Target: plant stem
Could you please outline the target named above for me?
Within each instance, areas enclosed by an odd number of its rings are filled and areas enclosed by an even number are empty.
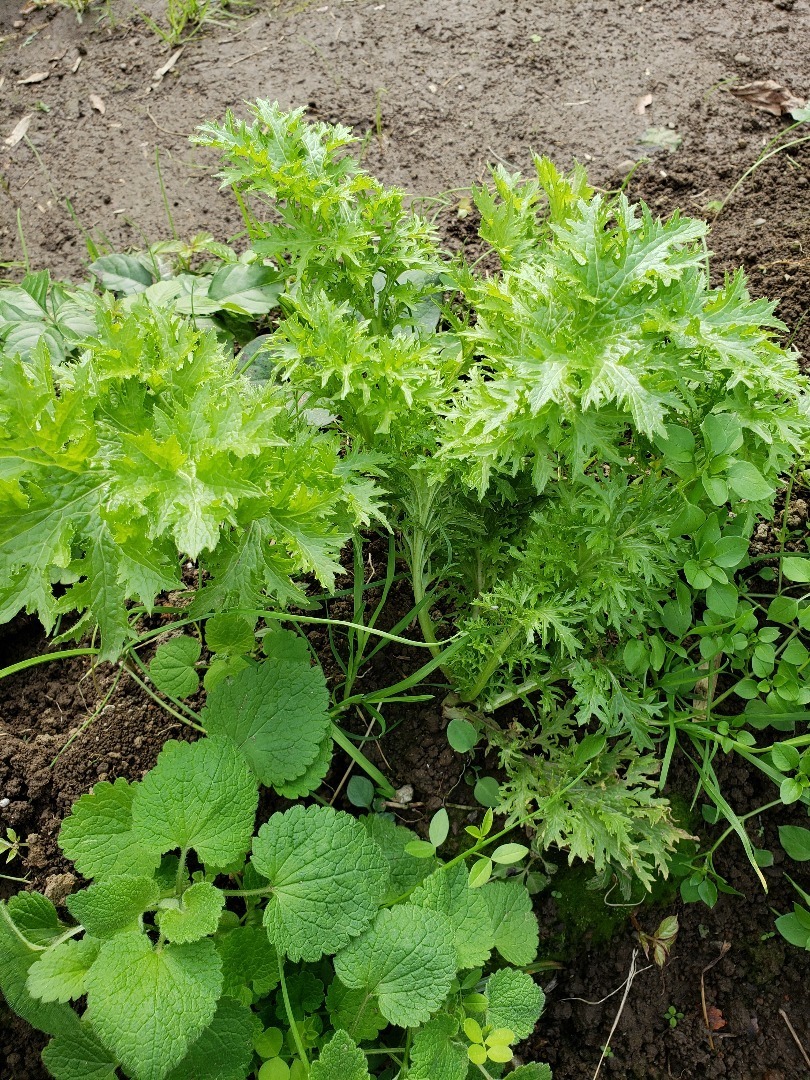
[[[90,656],[99,655],[101,651],[99,648],[78,648],[42,654],[0,669],[0,678],[7,677],[39,664],[79,656]]]
[[[309,1061],[298,1030],[298,1026],[293,1014],[284,973],[284,954],[279,952],[279,972],[283,998],[289,1024],[291,1029],[298,1053],[308,1076],[309,1070]]]

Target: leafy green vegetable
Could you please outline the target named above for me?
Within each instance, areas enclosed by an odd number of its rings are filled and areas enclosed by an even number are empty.
[[[313,1063],[310,1073],[312,1080],[370,1080],[365,1054],[356,1045],[346,1032],[338,1030],[324,1046],[317,1061]]]

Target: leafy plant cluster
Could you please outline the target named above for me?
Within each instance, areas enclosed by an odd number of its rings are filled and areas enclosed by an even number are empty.
[[[646,207],[594,193],[579,167],[566,177],[540,157],[530,179],[495,168],[491,186],[473,190],[482,239],[501,268],[491,275],[442,251],[433,227],[350,156],[351,133],[259,101],[248,123],[231,116],[203,128],[197,140],[224,155],[223,177],[242,207],[249,247],[242,256],[204,236],[138,256],[102,255],[90,269],[108,292],[66,291],[30,276],[14,294],[19,315],[3,307],[0,507],[0,617],[36,610],[48,626],[78,611],[67,636],[98,628],[100,655],[118,657],[201,728],[206,723],[182,701],[197,689],[201,663],[209,692],[258,661],[260,636],[280,621],[313,624],[305,574],[331,593],[340,551],[353,540],[355,613],[349,625],[321,621],[346,637],[345,685],[331,705],[332,736],[353,747],[333,720],[354,703],[384,730],[383,701],[420,699],[419,684],[439,667],[457,693],[446,709],[465,750],[484,744],[493,750],[504,780],[487,798],[512,823],[531,821],[536,852],[557,846],[594,863],[599,876],[653,883],[685,836],[660,793],[679,745],[697,762],[700,788],[757,862],[743,819],[722,795],[715,767],[717,754],[738,752],[778,784],[781,802],[808,801],[806,557],[779,545],[777,588],[752,572],[748,543],[757,520],[773,518],[776,489],[808,447],[806,381],[775,337],[783,328],[767,301],[750,299],[742,272],[710,285],[704,223],[680,217],[658,222]],[[416,623],[433,658],[417,674],[376,695],[355,692],[360,663]],[[374,609],[364,587],[361,529],[390,530],[389,566]],[[398,556],[407,566],[414,607],[388,634],[379,630]],[[163,646],[147,669],[138,652],[157,637],[142,622],[158,605],[187,636]],[[688,867],[687,888],[717,898],[710,851]]]
[[[443,864],[433,853],[418,859],[407,851],[418,839],[387,816],[355,818],[326,806],[296,804],[253,830],[259,794],[255,758],[226,735],[214,733],[191,744],[169,741],[142,782],[103,782],[79,799],[61,827],[60,846],[89,884],[67,898],[68,925],[43,895],[24,891],[0,906],[1,976],[6,1001],[33,1025],[52,1036],[42,1058],[56,1080],[102,1080],[124,1074],[138,1080],[225,1080],[303,1078],[318,1080],[499,1078],[513,1057],[512,1045],[532,1033],[543,1006],[543,993],[523,968],[536,958],[538,930],[529,895],[519,880],[489,881],[489,874],[470,875],[464,861],[491,841],[491,812],[472,849]],[[514,1080],[546,1080],[551,1074],[546,1065],[513,1068]],[[513,863],[515,854],[504,844],[491,852],[494,860]],[[439,845],[447,835],[441,821],[433,837]]]

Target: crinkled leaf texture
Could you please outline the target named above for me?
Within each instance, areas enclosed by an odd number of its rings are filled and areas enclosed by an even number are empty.
[[[148,772],[136,790],[132,813],[133,827],[146,849],[158,856],[177,847],[184,851],[194,849],[201,860],[212,867],[226,867],[244,855],[250,848],[258,799],[256,782],[246,762],[231,741],[221,736],[211,736],[191,744],[173,741],[166,743],[154,768]]]
[[[247,1006],[224,996],[219,1002],[213,1020],[192,1046],[184,1059],[168,1076],[166,1080],[245,1080],[251,1071],[254,1035],[261,1029],[261,1021]]]
[[[55,946],[43,953],[35,954],[39,957],[29,968],[26,986],[31,996],[45,1002],[65,1002],[81,998],[86,993],[86,976],[99,952],[100,942],[85,936],[82,940],[70,939]]]
[[[132,925],[148,909],[155,906],[159,898],[159,889],[153,878],[115,875],[93,884],[67,898],[67,907],[73,917],[84,926],[87,933],[98,938],[105,938]]]
[[[344,986],[337,977],[331,983],[325,999],[331,1024],[335,1029],[342,1028],[358,1042],[376,1038],[379,1032],[387,1026],[388,1022],[381,1014],[375,997],[366,993],[363,989],[350,989]]]
[[[330,728],[330,719],[327,712],[329,696],[321,667],[313,667],[306,658],[301,661],[272,659],[256,666],[250,666],[217,684],[209,695],[201,720],[210,734],[226,736],[240,749],[261,783],[266,786],[278,787],[299,779],[315,764]]]
[[[368,814],[360,818],[369,835],[381,849],[390,869],[390,883],[383,902],[389,903],[404,895],[424,880],[438,866],[435,858],[417,859],[405,851],[405,845],[419,838],[413,831],[397,824],[392,817],[382,814]]]
[[[159,865],[159,854],[144,848],[140,834],[132,829],[132,804],[138,785],[119,778],[112,784],[106,781],[96,784],[91,793],[80,797],[63,823],[59,834],[59,844],[64,854],[75,863],[77,869],[83,876],[96,879],[107,876],[126,874],[134,875],[151,874]]]
[[[518,967],[526,966],[535,960],[539,942],[539,930],[537,918],[532,909],[531,898],[526,888],[518,881],[492,881],[481,890],[487,903],[492,921],[496,949],[507,962]]]
[[[488,959],[494,944],[495,937],[488,905],[480,889],[470,889],[468,882],[468,870],[462,862],[451,866],[439,868],[423,881],[410,897],[411,904],[443,914],[451,924],[459,969],[483,966]]]
[[[193,884],[183,893],[178,907],[168,906],[158,911],[158,921],[161,932],[168,940],[178,943],[192,942],[211,935],[216,932],[225,900],[223,893],[210,882],[201,881]]]
[[[70,1035],[56,1035],[42,1051],[42,1059],[55,1080],[114,1080],[118,1076],[116,1059],[100,1041],[90,1025],[82,1021]]]
[[[277,986],[280,978],[278,956],[275,949],[270,943],[266,933],[261,927],[247,925],[237,927],[216,939],[215,943],[222,962],[223,984],[223,994],[241,999],[243,991],[247,989],[261,995],[267,994]]]
[[[345,1031],[337,1030],[321,1051],[318,1060],[312,1064],[310,1072],[311,1080],[370,1080],[366,1056]]]
[[[519,1067],[508,1075],[516,1080],[552,1080],[552,1071],[550,1065],[543,1063],[530,1063]]]
[[[411,1054],[411,1067],[408,1073],[412,1080],[467,1080],[469,1061],[464,1042],[453,1042],[459,1031],[459,1023],[455,1017],[445,1014],[440,1014],[429,1021],[414,1035]]]
[[[348,814],[325,807],[296,805],[284,813],[276,813],[260,829],[254,841],[252,863],[258,873],[268,880],[272,889],[264,914],[264,923],[271,941],[280,952],[295,960],[315,961],[325,954],[335,953],[367,928],[373,920],[388,884],[388,868],[379,849],[359,823]]]
[[[509,968],[502,968],[490,975],[487,981],[485,992],[488,1002],[486,1016],[488,1024],[494,1028],[506,1028],[514,1032],[517,1040],[528,1038],[532,1033],[541,1014],[545,1001],[545,995],[541,989],[527,973]]]
[[[381,1013],[392,1023],[404,1027],[416,1026],[427,1021],[445,1000],[456,971],[456,955],[451,923],[444,915],[409,904],[404,904],[380,911],[373,925],[335,957],[335,972],[344,985],[377,995]]]
[[[149,665],[149,674],[156,687],[161,691],[173,697],[183,698],[195,693],[199,686],[199,678],[195,666],[201,654],[201,644],[199,640],[186,635],[181,635],[159,645]]]
[[[87,977],[87,1017],[102,1040],[115,1053],[122,1064],[138,1080],[162,1080],[171,1069],[181,1061],[190,1046],[213,1020],[222,985],[221,962],[212,941],[204,940],[190,944],[153,947],[148,938],[140,932],[124,932],[105,942]]]

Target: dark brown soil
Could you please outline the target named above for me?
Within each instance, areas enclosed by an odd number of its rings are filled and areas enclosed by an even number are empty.
[[[168,234],[155,164],[157,149],[175,226],[182,236],[206,229],[222,240],[241,228],[229,195],[218,192],[211,155],[188,145],[186,136],[199,123],[258,96],[307,107],[311,116],[354,125],[366,141],[364,163],[380,177],[421,195],[437,194],[485,178],[487,162],[504,161],[527,172],[532,150],[549,154],[563,167],[581,159],[597,184],[616,188],[634,159],[649,155],[630,180],[629,194],[647,199],[657,212],[707,213],[786,123],[730,97],[727,80],[778,79],[799,95],[810,95],[810,0],[546,0],[507,4],[496,0],[446,0],[441,4],[340,0],[262,4],[250,18],[210,27],[186,46],[171,72],[157,82],[153,76],[171,54],[144,26],[126,17],[135,4],[112,0],[115,27],[89,13],[82,23],[57,6],[0,0],[0,139],[31,113],[28,141],[0,150],[0,263],[22,260],[18,214],[32,267],[79,280],[87,260],[82,234],[64,206],[68,197],[80,223],[119,251]],[[792,900],[778,864],[766,873],[772,890],[767,898],[752,879],[736,844],[728,843],[719,868],[746,898],[722,897],[714,910],[671,902],[683,926],[669,967],[641,973],[631,990],[601,1075],[655,1080],[659,1077],[808,1080],[810,1073],[778,1010],[782,1007],[810,1052],[810,1001],[807,956],[771,936],[774,909],[787,911]],[[97,719],[51,763],[104,699],[114,675],[79,658],[0,681],[0,797],[11,801],[0,813],[0,828],[13,827],[31,846],[6,869],[57,896],[70,870],[55,845],[59,822],[76,797],[102,778],[137,778],[152,766],[164,739],[187,733],[124,677]],[[743,184],[711,229],[716,275],[744,263],[754,292],[775,298],[797,346],[810,354],[808,155],[801,146],[773,158]],[[560,973],[527,1059],[551,1060],[557,1080],[591,1080],[623,994],[594,1007],[564,998],[601,999],[625,980],[636,941],[628,922],[607,945],[585,942]],[[446,746],[438,704],[388,716],[395,728],[371,755],[396,785],[413,784],[415,802],[402,818],[417,827],[444,800],[469,802],[458,758]],[[0,1079],[39,1080],[45,1075],[38,1061],[40,1040],[14,1021],[0,1036]],[[36,622],[22,619],[0,631],[0,666],[42,650]],[[458,192],[446,196],[439,224],[453,245],[475,244],[473,221],[458,217]],[[771,797],[750,776],[734,773],[727,778],[731,802],[744,810]],[[701,1012],[701,971],[717,957],[725,940],[731,949],[705,976],[705,998],[726,1020],[711,1050]],[[549,953],[559,948],[559,910],[550,896],[539,907]],[[674,154],[641,145],[649,127],[668,128],[683,138]],[[388,681],[409,670],[415,658],[387,649]],[[778,854],[774,818],[768,817],[763,844]],[[674,1030],[662,1018],[671,1004],[685,1015]],[[651,931],[662,913],[641,909],[639,919]],[[327,783],[339,784],[346,764],[337,758]],[[649,92],[653,100],[641,116],[636,103]],[[152,0],[139,6],[158,15],[162,4]],[[42,82],[21,81],[46,71]]]

